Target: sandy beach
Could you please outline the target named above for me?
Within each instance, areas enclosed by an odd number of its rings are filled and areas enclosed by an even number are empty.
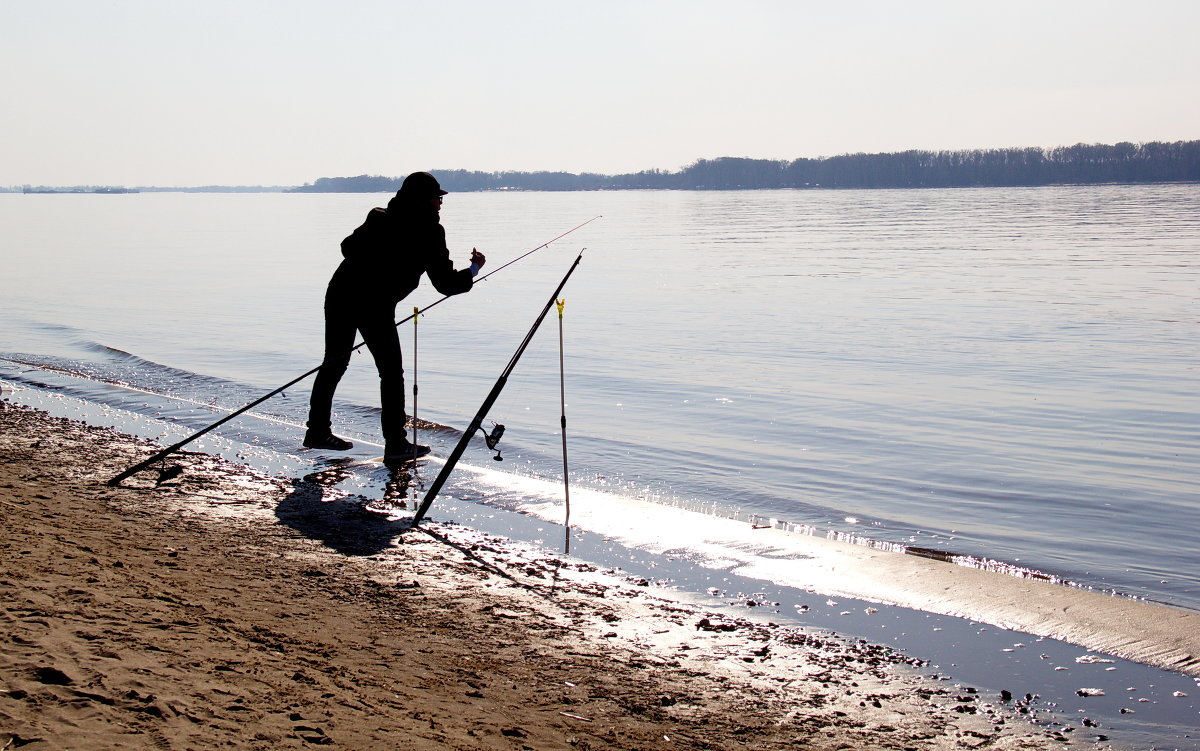
[[[318,478],[273,478],[204,454],[184,453],[170,461],[185,470],[171,479],[147,470],[114,489],[104,481],[155,449],[149,442],[0,401],[0,509],[4,514],[4,633],[0,659],[0,749],[273,749],[321,746],[350,749],[1038,749],[1071,747],[1069,739],[1049,726],[1031,723],[1028,706],[922,676],[919,663],[886,648],[829,634],[707,612],[638,581],[453,525],[429,523],[417,530],[350,504],[324,502]]]

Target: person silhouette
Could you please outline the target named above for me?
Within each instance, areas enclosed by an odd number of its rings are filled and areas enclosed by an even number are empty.
[[[356,332],[361,334],[373,358],[380,378],[381,426],[385,443],[384,462],[391,467],[428,454],[429,448],[408,441],[403,365],[395,316],[396,305],[416,288],[424,274],[442,295],[462,294],[472,289],[473,280],[487,259],[473,247],[468,268],[454,269],[439,213],[446,192],[430,172],[415,172],[407,176],[386,208],[374,207],[360,226],[341,242],[343,259],[332,276],[325,297],[325,353],[312,388],[304,447],[345,452],[354,444],[332,433],[332,402],[338,383],[348,367]]]

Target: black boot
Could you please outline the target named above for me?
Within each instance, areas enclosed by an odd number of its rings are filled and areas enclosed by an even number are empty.
[[[353,448],[353,443],[337,436],[328,431],[320,431],[309,429],[306,433],[303,443],[304,447],[319,449],[338,451],[345,451]]]
[[[430,453],[430,446],[413,444],[407,440],[403,443],[387,443],[383,459],[385,466],[398,466],[415,460]]]

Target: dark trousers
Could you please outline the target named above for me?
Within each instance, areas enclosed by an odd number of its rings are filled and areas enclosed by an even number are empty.
[[[394,307],[368,309],[327,299],[325,307],[325,355],[313,385],[307,426],[315,431],[330,431],[332,402],[337,385],[348,367],[357,332],[361,334],[375,362],[380,378],[382,430],[386,445],[394,447],[407,442],[403,364],[398,332],[394,320]]]

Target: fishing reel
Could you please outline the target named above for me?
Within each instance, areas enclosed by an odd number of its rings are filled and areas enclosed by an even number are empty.
[[[505,430],[505,425],[493,422],[493,427],[490,433],[484,431],[484,439],[488,449],[496,452],[493,461],[504,461],[497,446],[503,435]],[[482,426],[477,429],[483,433],[484,429]]]

